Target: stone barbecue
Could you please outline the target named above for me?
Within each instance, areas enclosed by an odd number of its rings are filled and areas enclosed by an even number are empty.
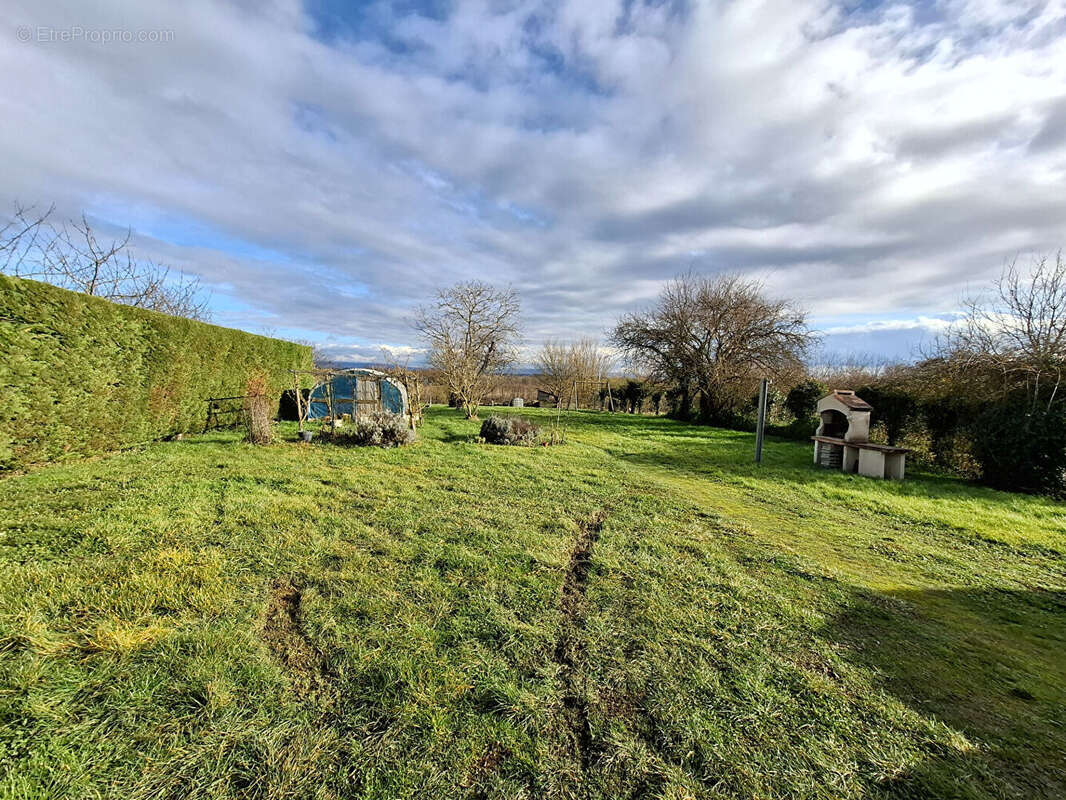
[[[871,406],[852,391],[836,389],[818,401],[817,407],[820,423],[814,437],[814,463],[818,466],[872,477],[902,480],[905,473],[905,459],[909,449],[872,443],[869,438]]]

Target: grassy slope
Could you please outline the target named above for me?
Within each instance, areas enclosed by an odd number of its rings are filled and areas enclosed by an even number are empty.
[[[222,433],[5,479],[0,502],[0,795],[14,797],[521,797],[810,797],[873,796],[1056,797],[1066,795],[1066,506],[922,476],[894,485],[812,469],[807,447],[771,440],[763,467],[750,465],[750,437],[655,419],[565,414],[569,445],[531,450],[472,444],[476,426],[444,410],[432,412],[419,444],[402,451],[347,450],[290,443],[258,450]]]

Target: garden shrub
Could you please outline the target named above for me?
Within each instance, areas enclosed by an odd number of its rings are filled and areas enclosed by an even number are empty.
[[[389,448],[406,445],[414,441],[416,433],[409,426],[404,417],[384,411],[377,411],[358,418],[350,428],[339,430],[333,436],[333,441],[338,444],[352,446],[368,446]]]
[[[251,376],[246,384],[242,415],[246,434],[247,441],[253,444],[270,444],[275,440],[272,427],[271,412],[274,404],[269,394],[269,378],[264,372],[258,371]]]
[[[629,379],[619,394],[624,410],[634,414],[641,413],[644,401],[648,393],[648,389],[645,382]]]
[[[954,393],[945,396],[919,398],[918,415],[921,423],[929,434],[932,462],[935,466],[949,469],[972,477],[974,473],[972,462],[967,466],[967,449],[966,433],[969,423],[981,413],[983,404],[971,398],[966,398]]]
[[[529,446],[537,443],[540,435],[540,427],[527,419],[520,417],[503,417],[494,415],[487,418],[482,424],[480,435],[486,442],[494,444],[505,445]]]
[[[785,397],[784,406],[797,421],[806,422],[815,416],[818,401],[828,393],[827,388],[819,382],[812,379],[808,379],[790,389]]]
[[[918,411],[918,400],[904,388],[869,384],[858,389],[856,394],[873,407],[871,419],[874,424],[881,423],[884,428],[886,443],[894,446],[898,444],[906,429],[912,422]]]
[[[933,441],[926,427],[919,420],[913,422],[903,433],[897,445],[911,450],[907,457],[909,465],[928,468],[937,466],[936,459],[936,454],[933,448]]]
[[[115,303],[34,281],[0,275],[0,447],[0,470],[127,447],[180,433],[204,430],[207,398],[245,396],[249,378],[258,370],[265,374],[272,405],[293,382],[290,370],[311,368],[310,347]]]
[[[1028,399],[1021,392],[1018,397],[990,405],[974,419],[971,430],[973,457],[980,466],[983,482],[1001,489],[1063,496],[1066,491],[1066,415],[1060,410],[1049,412],[1042,408],[1028,410]]]
[[[767,424],[765,431],[769,435],[793,440],[807,442],[815,434],[819,424],[818,420],[812,417],[807,419],[795,419],[786,424]],[[748,429],[753,430],[754,424]]]

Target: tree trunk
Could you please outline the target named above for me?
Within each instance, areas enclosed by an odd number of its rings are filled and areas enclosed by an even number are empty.
[[[706,390],[701,390],[699,400],[699,420],[701,423],[708,424],[716,420],[716,408],[713,399]]]
[[[691,413],[692,399],[689,387],[682,384],[673,402],[672,412],[672,416],[677,419],[686,421],[691,418]]]

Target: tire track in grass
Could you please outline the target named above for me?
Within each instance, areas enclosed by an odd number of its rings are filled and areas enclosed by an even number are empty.
[[[302,586],[287,576],[273,581],[262,621],[261,637],[273,655],[286,669],[296,695],[301,698],[313,697],[328,698],[331,693],[331,672],[324,654],[310,638],[304,629],[302,619]]]
[[[218,527],[223,523],[225,516],[225,509],[229,479],[227,475],[223,474],[218,481],[218,487],[215,500],[215,512],[213,522],[213,526]],[[217,469],[225,469],[225,464],[218,464]]]
[[[588,771],[590,761],[592,738],[588,704],[581,691],[580,664],[585,648],[583,636],[588,610],[586,597],[588,574],[590,570],[593,548],[603,527],[607,514],[606,509],[602,509],[591,517],[579,523],[579,531],[563,582],[559,609],[561,617],[560,629],[552,660],[560,667],[560,679],[563,687],[562,716],[566,723],[571,755],[579,765],[582,775]]]

